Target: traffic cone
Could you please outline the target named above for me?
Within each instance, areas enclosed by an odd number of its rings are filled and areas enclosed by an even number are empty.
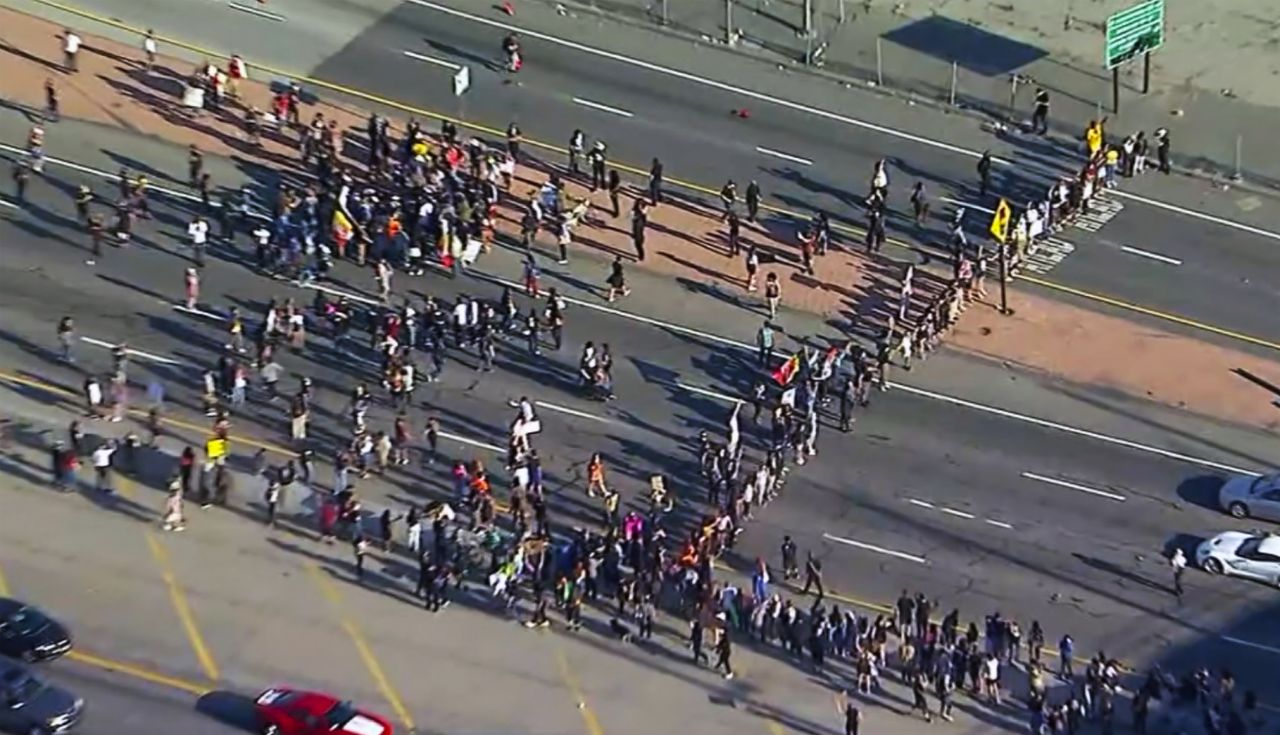
[[[515,9],[513,3],[509,0],[504,0],[501,4],[501,8],[504,13],[509,16],[515,16]]]

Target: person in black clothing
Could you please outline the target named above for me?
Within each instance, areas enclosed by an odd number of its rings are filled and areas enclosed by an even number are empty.
[[[614,219],[620,215],[620,197],[622,184],[619,173],[616,169],[610,169],[608,176],[608,191],[612,212]]]
[[[749,184],[745,192],[746,208],[749,222],[756,223],[760,205],[761,197],[761,191],[757,182],[753,179]]]
[[[1033,133],[1043,135],[1047,133],[1048,129],[1048,119],[1050,104],[1050,97],[1048,92],[1042,88],[1037,88],[1031,126]]]
[[[715,647],[717,658],[715,669],[724,671],[724,677],[727,681],[733,679],[734,675],[731,664],[730,659],[732,651],[732,645],[727,627],[721,631],[720,635]]]
[[[737,257],[740,251],[740,234],[741,224],[740,219],[736,211],[730,210],[727,216],[728,236],[729,257]]]
[[[990,178],[992,166],[992,157],[989,151],[984,151],[977,165],[977,172],[979,176],[979,196],[985,196],[990,186]]]
[[[652,161],[649,177],[648,188],[650,201],[654,205],[661,203],[663,194],[662,189],[664,179],[663,176],[663,165],[659,159],[655,157]]]
[[[606,146],[604,142],[597,139],[587,157],[591,167],[591,191],[595,191],[604,186],[606,179],[606,169],[607,165]]]
[[[820,601],[825,595],[822,579],[821,561],[809,552],[806,559],[805,570],[806,579],[802,590],[802,594],[808,594],[811,588],[814,588],[816,592],[816,599]]]
[[[636,251],[637,259],[641,261],[645,260],[645,245],[647,222],[647,203],[642,198],[636,198],[633,205],[632,214],[632,235],[633,245]]]

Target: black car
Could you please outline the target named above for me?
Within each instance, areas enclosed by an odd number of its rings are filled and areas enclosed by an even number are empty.
[[[83,700],[66,690],[50,684],[37,676],[23,664],[13,660],[0,658],[0,732],[15,733],[21,735],[50,735],[67,732],[77,724],[83,715],[84,707]]]
[[[0,598],[0,655],[7,656],[33,662],[43,662],[56,659],[72,649],[72,639],[66,628],[39,610],[12,599]]]

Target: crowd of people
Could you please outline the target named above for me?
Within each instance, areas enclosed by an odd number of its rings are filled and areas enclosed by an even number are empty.
[[[319,498],[310,521],[322,541],[350,543],[355,577],[364,581],[366,558],[376,551],[409,554],[420,568],[413,595],[429,610],[440,611],[465,588],[471,601],[487,598],[533,629],[549,627],[555,614],[567,630],[579,630],[596,609],[603,630],[625,642],[650,639],[661,614],[684,622],[690,657],[732,678],[734,645],[781,646],[796,662],[841,676],[853,694],[844,712],[847,734],[859,730],[858,695],[874,697],[891,671],[913,692],[913,712],[950,720],[958,691],[998,705],[1010,690],[1009,668],[1024,671],[1031,731],[1074,733],[1087,718],[1112,728],[1123,671],[1101,651],[1076,676],[1074,640],[1065,634],[1056,643],[1056,672],[1046,662],[1046,631],[996,614],[966,625],[955,608],[939,619],[940,601],[904,591],[890,613],[870,614],[832,603],[825,592],[821,560],[809,554],[801,566],[795,541],[784,538],[776,562],[760,558],[752,570],[726,574],[716,562],[737,543],[750,520],[784,491],[789,475],[817,455],[817,432],[827,424],[851,431],[856,411],[869,405],[873,387],[887,388],[894,358],[906,369],[929,354],[969,303],[984,296],[989,253],[968,248],[957,217],[953,277],[940,288],[923,289],[914,266],[904,267],[897,301],[870,345],[853,340],[820,349],[807,346],[777,363],[772,322],[762,324],[753,393],[728,411],[722,436],[701,432],[680,477],[652,474],[646,496],[625,500],[599,453],[588,458],[582,501],[594,510],[586,519],[574,516],[573,504],[550,492],[538,445],[543,428],[532,400],[515,400],[502,458],[496,462],[443,452],[439,417],[421,411],[413,396],[419,383],[439,380],[450,359],[473,358],[479,370],[494,370],[500,344],[523,344],[527,359],[563,349],[566,305],[559,293],[539,286],[535,250],[537,235],[549,230],[565,263],[573,228],[589,216],[590,201],[571,199],[564,181],[576,177],[609,194],[614,217],[621,213],[617,172],[610,169],[603,140],[588,147],[580,130],[571,135],[569,165],[527,196],[520,228],[526,259],[523,295],[505,288],[497,299],[395,296],[393,273],[420,274],[432,265],[454,271],[471,263],[495,241],[497,206],[513,189],[523,136],[514,124],[498,146],[464,136],[447,121],[435,137],[411,120],[397,137],[388,119],[373,114],[363,130],[344,131],[318,112],[304,125],[297,87],[277,92],[270,117],[244,104],[245,139],[255,144],[266,129],[296,146],[299,165],[267,202],[247,188],[216,197],[197,146],[188,152],[188,180],[202,202],[187,232],[195,266],[183,274],[187,308],[200,307],[200,270],[214,217],[222,246],[234,248],[247,238],[260,270],[305,282],[327,276],[339,259],[372,267],[378,298],[367,304],[317,293],[309,306],[284,298],[251,317],[234,308],[225,320],[226,349],[200,379],[212,440],[229,439],[232,419],[252,400],[279,408],[294,455],[273,466],[264,449],[254,457],[251,474],[260,487],[265,524],[276,526],[286,498],[303,484]],[[317,441],[310,426],[316,389],[306,376],[289,386],[277,352],[306,350],[316,332],[341,355],[364,356],[373,367],[352,382],[337,443]],[[1218,731],[1237,735],[1252,698],[1235,699],[1231,674],[1201,672],[1177,682],[1154,670],[1132,698],[1133,725],[1144,733],[1150,704],[1172,698],[1201,702]],[[236,491],[224,455],[187,446],[170,483],[162,523],[171,532],[186,528],[185,502],[224,504]],[[122,170],[110,229],[95,210],[104,196],[81,189],[76,209],[99,258],[104,232],[126,244],[135,218],[149,216],[147,179]],[[413,507],[373,509],[360,494],[366,478],[447,465],[451,492]],[[93,375],[83,385],[87,420],[122,420],[129,404],[128,347],[118,346],[107,391]],[[586,342],[577,362],[581,390],[599,401],[615,398],[610,345]],[[230,114],[248,69],[234,56],[225,71],[207,64],[192,79],[208,93],[214,114]],[[884,245],[889,182],[883,160],[871,175],[865,247],[874,254]],[[632,232],[638,259],[643,259],[647,211],[663,202],[662,163],[655,158],[646,190],[633,197]],[[805,271],[833,245],[830,223],[821,213],[799,228],[799,261]],[[56,481],[65,488],[83,450],[79,420],[51,457]],[[148,388],[147,443],[130,434],[125,447],[155,442],[162,432],[163,388]],[[734,181],[720,195],[733,257],[741,224]],[[100,490],[109,492],[114,443],[92,452]],[[56,330],[63,360],[74,361],[75,324],[67,317]],[[366,151],[365,167],[352,166],[340,153],[342,140],[355,141]],[[611,299],[628,293],[620,259],[610,273]],[[772,273],[764,285],[771,318],[776,318],[780,286]],[[759,216],[760,188],[752,181],[745,198],[749,222]],[[749,289],[754,290],[760,255],[744,247]],[[315,451],[326,452],[334,470],[327,484],[317,475]],[[928,199],[918,184],[911,198],[917,221],[928,215]],[[504,41],[512,74],[522,66],[517,40]],[[42,154],[42,131],[30,145],[35,168]],[[591,168],[589,179],[577,167],[582,155]],[[1070,684],[1050,690],[1053,675]]]

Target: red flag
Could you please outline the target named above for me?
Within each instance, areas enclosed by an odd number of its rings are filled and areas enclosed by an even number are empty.
[[[784,386],[788,385],[798,371],[800,366],[800,358],[798,354],[793,354],[776,370],[772,373],[772,377],[779,385]]]

